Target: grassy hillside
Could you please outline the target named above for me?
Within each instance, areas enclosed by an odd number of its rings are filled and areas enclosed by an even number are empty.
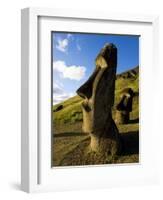
[[[62,165],[73,165],[90,164],[94,164],[128,162],[138,162],[138,131],[139,109],[139,68],[137,67],[125,72],[117,75],[116,81],[115,98],[115,103],[112,111],[113,113],[113,119],[115,116],[115,106],[120,98],[120,91],[125,88],[129,87],[133,89],[135,93],[135,96],[133,100],[133,110],[131,113],[131,119],[129,124],[125,125],[118,125],[118,128],[124,139],[124,143],[128,143],[125,145],[129,145],[132,152],[128,152],[128,150],[124,151],[122,155],[115,160],[111,160],[108,158],[97,158],[97,155],[86,155],[85,157],[81,157],[81,155],[84,155],[85,149],[89,142],[89,137],[83,133],[81,128],[82,124],[82,115],[81,104],[82,100],[79,96],[75,96],[57,105],[53,106],[53,124],[54,146],[52,150],[53,152],[53,163],[55,166]],[[57,111],[57,107],[58,109],[61,105],[61,109]]]
[[[55,112],[53,112],[53,121],[57,127],[58,124],[59,125],[64,125],[68,123],[72,123],[71,124],[82,121],[82,113],[81,106],[82,98],[77,95],[61,103],[54,106],[53,107],[53,111],[55,111],[58,106],[62,105],[63,107],[64,108],[59,111]],[[119,100],[120,96],[120,91],[125,88],[127,87],[131,87],[134,91],[134,92],[138,93],[139,92],[138,89],[139,76],[138,67],[136,67],[136,68],[118,75],[117,76],[116,84],[115,97],[115,106]],[[137,103],[139,102],[136,102],[134,108],[133,118],[136,116],[134,115],[138,115],[138,109]],[[114,112],[114,107],[113,110]]]

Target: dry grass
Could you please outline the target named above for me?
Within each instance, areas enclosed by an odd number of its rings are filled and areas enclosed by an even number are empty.
[[[58,133],[58,134],[54,136],[53,145],[53,165],[56,166],[66,166],[87,165],[101,164],[126,163],[134,163],[139,161],[139,140],[138,123],[135,123],[135,121],[131,121],[131,123],[126,125],[120,125],[118,126],[121,136],[122,143],[123,147],[121,155],[118,155],[114,157],[110,157],[109,155],[99,155],[93,152],[90,152],[88,146],[89,148],[90,139],[89,135],[82,133],[81,128],[78,129],[78,132],[66,132]],[[72,126],[68,127],[66,127],[68,131],[68,128],[72,129]],[[78,124],[78,127],[82,127],[81,126],[81,124]]]

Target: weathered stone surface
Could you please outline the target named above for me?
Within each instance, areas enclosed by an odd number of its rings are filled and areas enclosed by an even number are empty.
[[[111,109],[114,103],[115,80],[116,78],[117,56],[117,48],[112,44],[107,44],[102,49],[98,55],[95,61],[96,66],[94,72],[86,82],[77,90],[77,94],[84,99],[82,103],[83,117],[83,131],[89,133],[91,137],[91,142],[90,144],[91,150],[99,152],[108,153],[114,155],[119,152],[120,148],[120,139],[118,130],[112,118]]]
[[[132,106],[134,94],[133,90],[131,88],[127,88],[121,91],[121,97],[119,102],[116,107],[117,111],[116,109],[116,117],[115,122],[118,124],[125,124],[129,123],[130,117],[130,113],[132,110]]]

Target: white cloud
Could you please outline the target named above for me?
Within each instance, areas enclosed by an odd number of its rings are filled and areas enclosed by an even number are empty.
[[[81,51],[81,47],[78,43],[76,46],[77,46],[77,50],[80,51]]]
[[[58,60],[60,61],[54,61],[53,64],[53,71],[55,71],[59,72],[62,78],[68,78],[68,79],[80,81],[85,75],[86,69],[84,66],[77,66],[75,65],[69,66],[68,67],[64,61]]]
[[[53,94],[53,105],[60,103],[71,97],[76,96],[74,94],[70,93],[71,94],[64,93],[60,95]]]
[[[53,84],[53,93],[58,94],[62,94],[63,92],[63,90],[58,84],[54,83]]]
[[[57,104],[69,98],[74,96],[76,94],[72,93],[66,93],[63,88],[61,88],[58,84],[54,83],[53,84],[53,105]]]
[[[79,42],[79,39],[77,37],[76,42],[76,47],[78,51],[81,51],[81,46]]]
[[[69,42],[67,38],[62,40],[60,38],[59,40],[58,38],[56,47],[59,51],[63,52],[66,52],[67,50],[68,44]]]
[[[57,41],[56,47],[59,51],[63,52],[67,52],[68,48],[68,47],[70,40],[73,40],[73,35],[71,34],[67,34],[66,38],[62,39],[58,38]]]
[[[71,34],[67,34],[67,38],[69,38],[73,39],[73,35]]]
[[[58,80],[55,80],[55,81],[54,85],[55,83],[61,88],[65,87],[64,86],[63,83]]]

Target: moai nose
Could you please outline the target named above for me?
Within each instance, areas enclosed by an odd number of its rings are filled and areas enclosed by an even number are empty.
[[[100,69],[99,67],[96,67],[95,71],[93,73],[87,81],[76,91],[79,96],[85,99],[87,98],[88,100],[92,95],[93,83],[96,77],[96,76],[98,73]]]

